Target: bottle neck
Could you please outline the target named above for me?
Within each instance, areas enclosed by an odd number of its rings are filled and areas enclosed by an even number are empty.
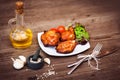
[[[21,27],[25,26],[24,25],[24,14],[22,13],[23,14],[16,13],[16,26]]]

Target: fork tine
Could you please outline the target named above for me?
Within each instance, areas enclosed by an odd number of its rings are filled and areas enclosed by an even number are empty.
[[[99,51],[98,52],[101,50],[102,46],[102,44],[98,43],[94,49],[93,52],[95,51]]]
[[[93,52],[92,54],[96,56],[98,55],[102,47],[102,44],[98,43],[96,46],[96,47]],[[96,52],[97,51],[97,53],[93,53]]]
[[[98,43],[93,50],[94,51],[99,47],[99,43]]]
[[[101,45],[100,43],[96,49],[97,50],[98,50],[102,47],[102,43]]]
[[[102,43],[97,50],[98,51],[100,51],[102,47]]]

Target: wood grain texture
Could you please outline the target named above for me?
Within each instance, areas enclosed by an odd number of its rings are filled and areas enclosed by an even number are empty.
[[[37,40],[37,33],[42,31],[47,30],[53,27],[55,27],[59,25],[66,25],[74,19],[75,19],[75,21],[79,22],[86,26],[86,28],[90,35],[90,40],[91,48],[88,50],[82,53],[83,54],[87,54],[91,52],[95,45],[99,42],[103,44],[103,49],[108,49],[112,47],[116,47],[120,48],[120,4],[119,6],[120,1],[118,0],[24,0],[25,4],[25,19],[26,25],[32,29],[33,33],[33,44],[28,48],[23,50],[15,49],[12,46],[9,40],[9,36],[10,28],[7,24],[7,23],[9,19],[14,17],[14,6],[16,0],[0,0],[0,80],[36,80],[35,74],[36,75],[41,76],[42,74],[48,70],[48,66],[46,64],[43,69],[37,70],[36,71],[28,69],[26,66],[21,70],[15,70],[12,66],[12,62],[10,58],[12,57],[16,58],[20,55],[25,55],[23,56],[27,57],[35,52],[35,51],[39,46]],[[75,56],[65,57],[53,57],[48,55],[43,52],[40,54],[44,57],[49,57],[54,65],[55,70],[57,74],[44,79],[45,80],[120,80],[120,57],[119,59],[120,54],[120,50],[119,50],[113,54],[100,59],[99,63],[100,71],[90,70],[92,69],[88,67],[87,63],[83,64],[80,66],[78,68],[73,74],[67,76],[67,72],[71,69],[66,66],[72,62],[76,61],[76,54]],[[39,78],[39,80],[42,80],[42,78]]]

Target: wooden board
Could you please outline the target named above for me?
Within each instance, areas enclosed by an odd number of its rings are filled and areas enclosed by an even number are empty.
[[[90,66],[89,68],[87,63],[83,64],[80,66],[78,68],[73,74],[67,76],[67,72],[71,69],[66,67],[68,66],[67,65],[77,60],[76,57],[78,56],[62,57],[55,57],[49,56],[43,52],[40,54],[44,57],[50,57],[52,64],[50,65],[54,65],[55,72],[57,73],[56,75],[52,75],[46,78],[42,79],[41,75],[46,72],[50,69],[46,63],[44,67],[45,68],[38,70],[31,70],[26,66],[21,70],[15,70],[12,66],[12,60],[9,58],[13,57],[16,58],[20,55],[24,55],[26,57],[33,54],[35,51],[39,46],[37,40],[37,33],[47,30],[53,27],[57,27],[59,25],[66,25],[71,22],[79,22],[86,26],[86,28],[90,35],[90,41],[91,47],[88,51],[81,53],[84,54],[89,54],[97,43],[99,42],[103,44],[103,49],[108,49],[112,47],[116,47],[120,48],[120,4],[119,6],[120,1],[118,0],[25,0],[25,23],[26,21],[28,27],[32,29],[33,33],[33,43],[29,48],[22,50],[17,49],[13,48],[10,42],[9,38],[10,28],[7,24],[7,23],[9,19],[14,17],[15,15],[14,11],[15,5],[14,5],[16,0],[1,0],[0,3],[0,80],[36,80],[36,75],[38,79],[39,80],[120,80],[120,57],[119,59],[120,54],[120,50],[116,52],[115,53],[100,59],[99,63],[100,71],[92,70],[91,70]]]

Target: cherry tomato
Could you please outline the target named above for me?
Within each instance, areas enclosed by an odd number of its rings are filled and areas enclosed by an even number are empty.
[[[56,28],[52,28],[49,30],[52,30],[58,32]]]
[[[57,31],[61,33],[65,31],[65,27],[63,26],[58,26],[57,29]]]

